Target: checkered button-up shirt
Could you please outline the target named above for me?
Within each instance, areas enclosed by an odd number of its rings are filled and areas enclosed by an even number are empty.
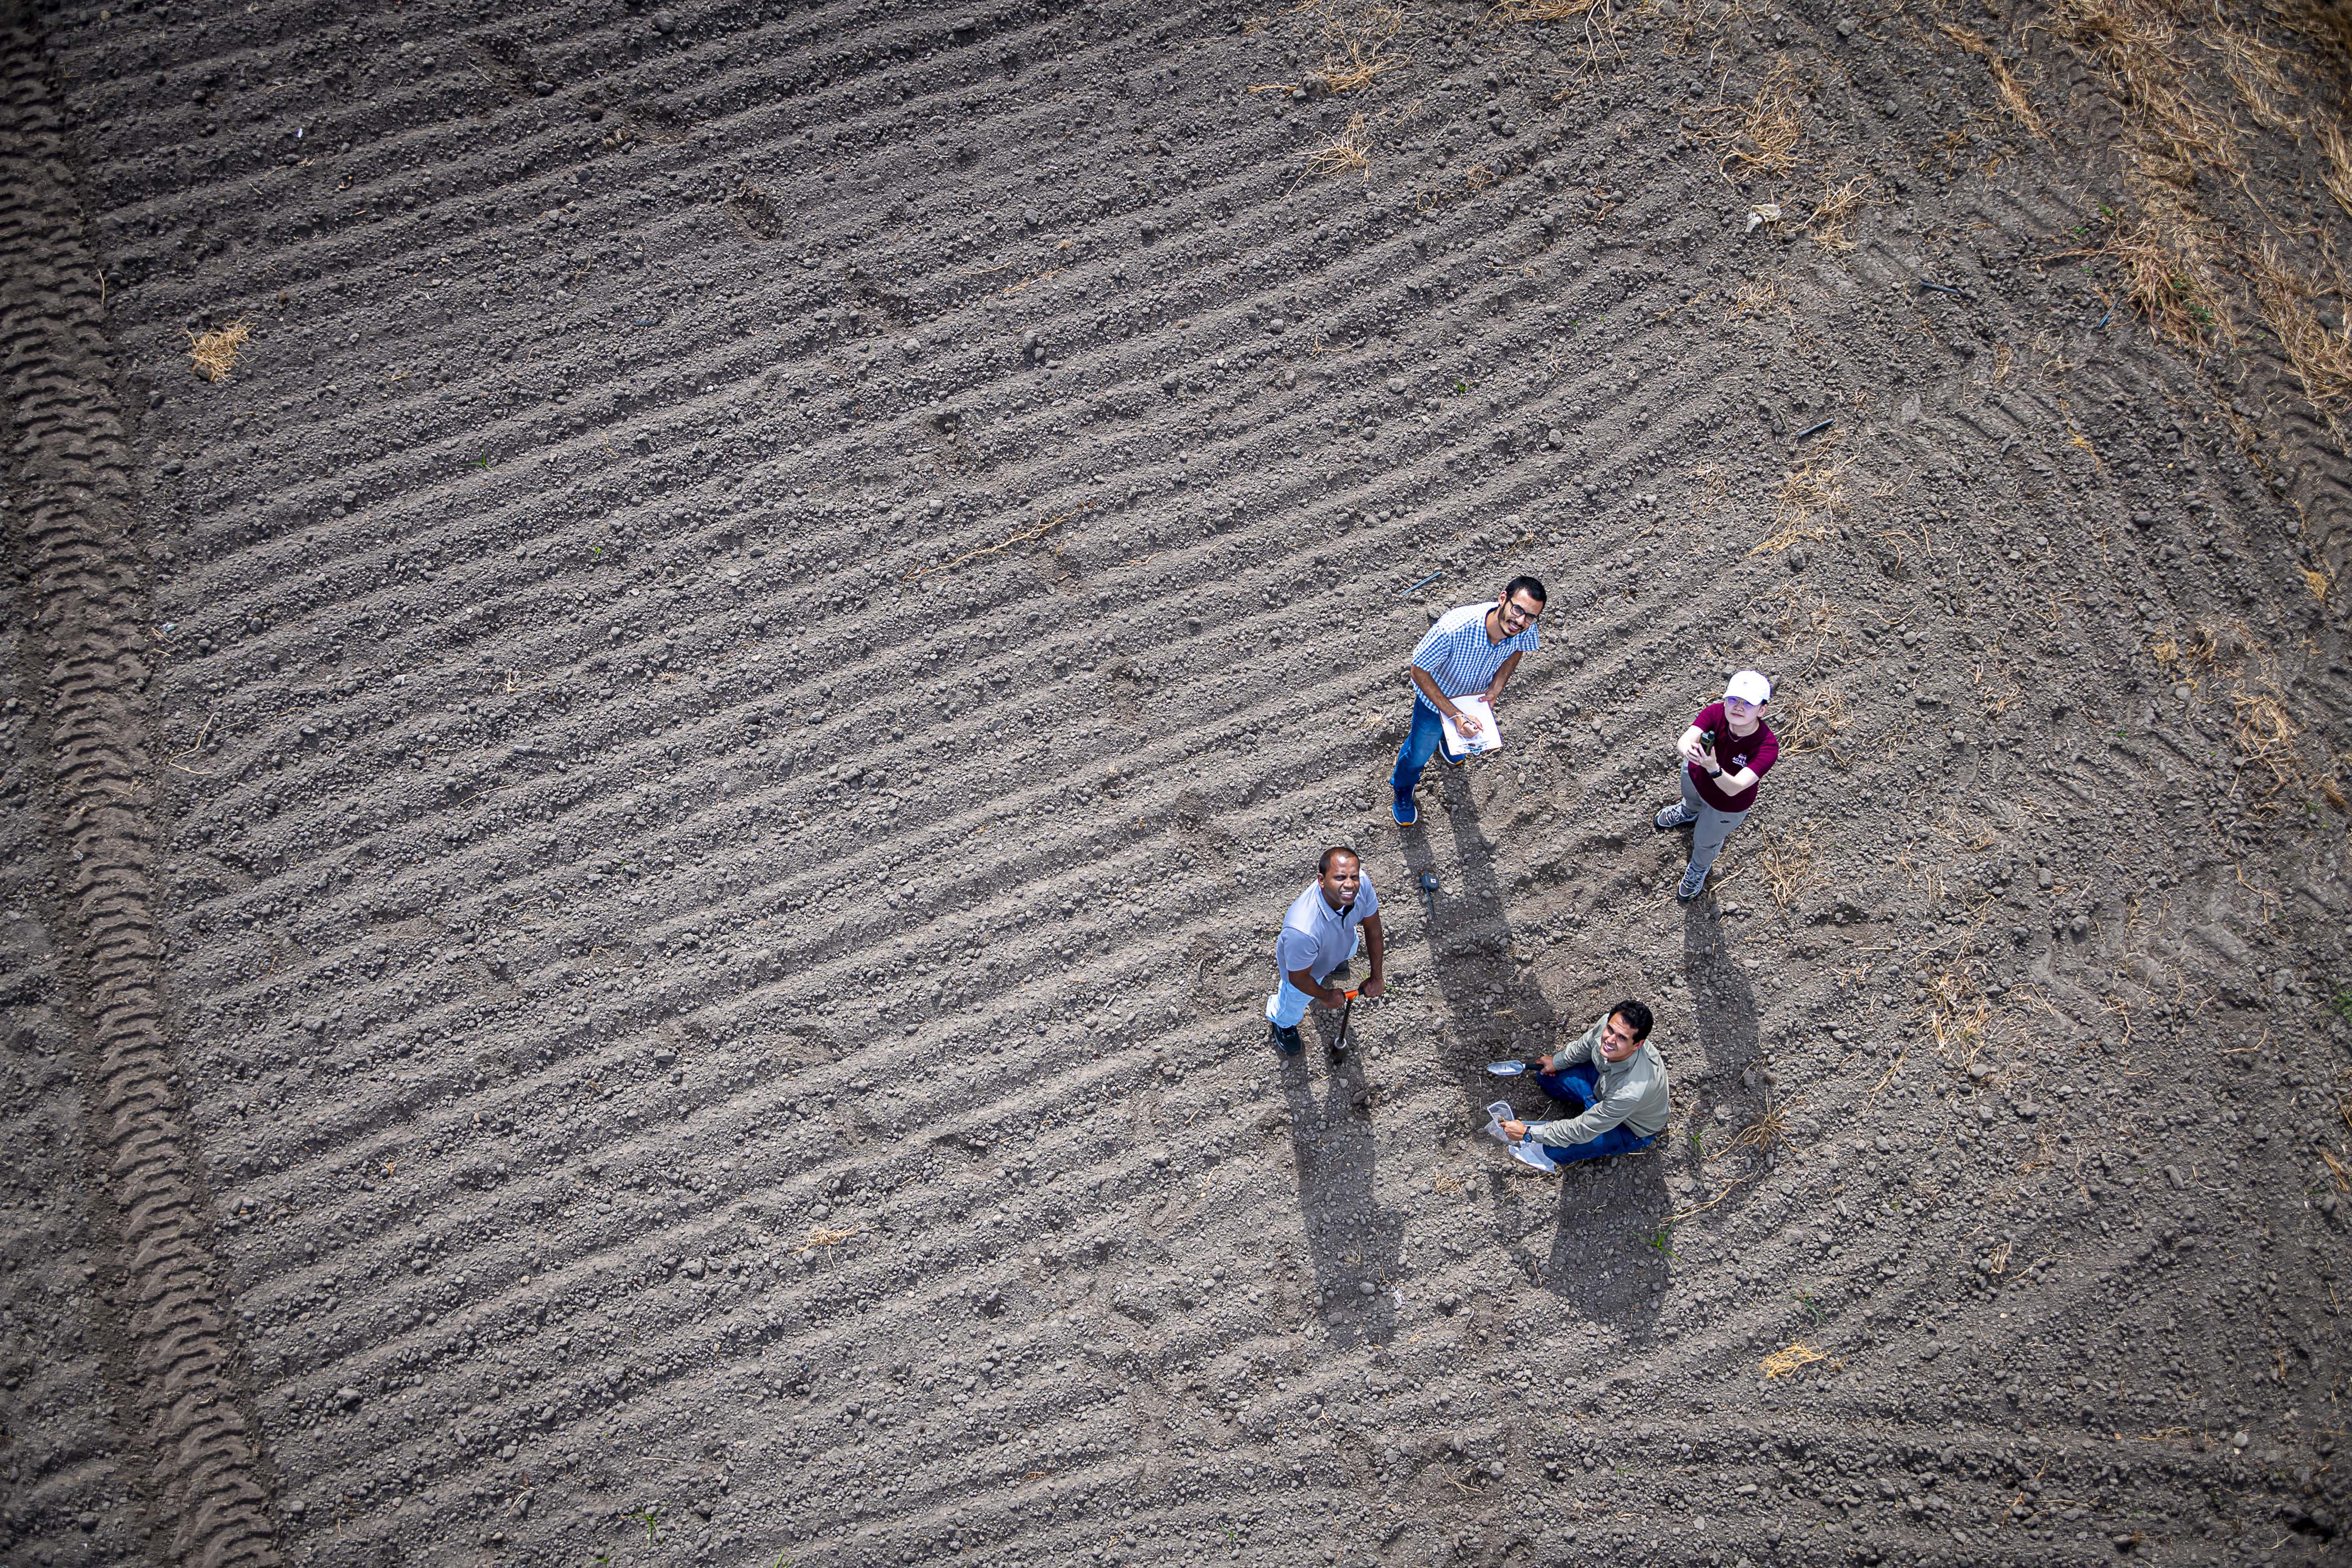
[[[1412,665],[1428,672],[1443,694],[1452,699],[1483,692],[1503,663],[1516,653],[1539,648],[1538,628],[1533,625],[1498,643],[1489,641],[1485,619],[1496,602],[1463,605],[1446,613],[1427,632],[1414,649]]]

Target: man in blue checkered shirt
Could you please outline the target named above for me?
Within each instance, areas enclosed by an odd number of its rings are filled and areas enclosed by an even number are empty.
[[[1481,721],[1458,708],[1453,700],[1476,694],[1495,708],[1522,654],[1540,647],[1536,623],[1547,602],[1544,587],[1534,576],[1512,578],[1497,601],[1460,606],[1441,616],[1416,647],[1408,670],[1417,689],[1411,731],[1400,750],[1391,780],[1394,820],[1402,826],[1418,822],[1412,794],[1431,757],[1443,742],[1442,717],[1450,717],[1465,736],[1475,738]],[[1458,763],[1465,759],[1449,754],[1448,761]]]

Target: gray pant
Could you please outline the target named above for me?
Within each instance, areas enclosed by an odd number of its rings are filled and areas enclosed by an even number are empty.
[[[1699,796],[1687,766],[1678,762],[1675,768],[1685,805],[1696,813],[1689,867],[1703,877],[1713,865],[1729,834],[1744,821],[1747,812],[1724,812],[1714,807]]]

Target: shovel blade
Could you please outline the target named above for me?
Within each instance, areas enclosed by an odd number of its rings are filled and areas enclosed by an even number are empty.
[[[1490,1074],[1497,1076],[1517,1076],[1528,1070],[1528,1064],[1522,1061],[1496,1061],[1486,1064],[1486,1070]]]

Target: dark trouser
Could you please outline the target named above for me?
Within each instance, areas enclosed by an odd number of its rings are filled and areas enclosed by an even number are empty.
[[[1391,779],[1391,787],[1399,796],[1414,790],[1428,763],[1443,743],[1443,721],[1436,709],[1416,694],[1411,729],[1400,750]]]
[[[1539,1145],[1555,1164],[1637,1151],[1651,1145],[1657,1134],[1642,1135],[1622,1122],[1583,1142],[1561,1146]],[[1571,1114],[1580,1114],[1597,1100],[1597,1069],[1590,1063],[1578,1064],[1560,1073],[1538,1073],[1537,1085],[1549,1097],[1575,1108]]]

